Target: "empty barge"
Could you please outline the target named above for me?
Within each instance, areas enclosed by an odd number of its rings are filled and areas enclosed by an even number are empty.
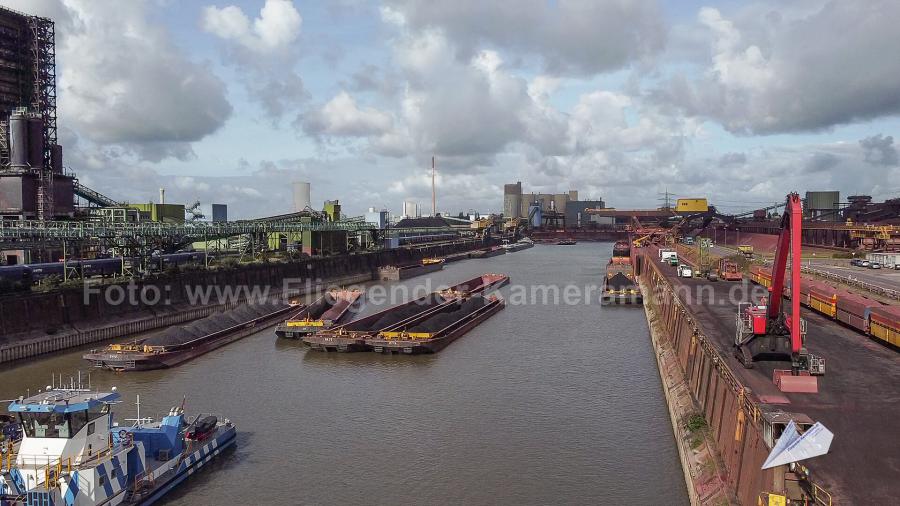
[[[286,314],[302,311],[304,309],[281,302],[267,302],[258,304],[243,304],[233,309],[217,313],[183,326],[172,327],[156,335],[144,339],[121,344],[112,344],[101,350],[93,350],[82,357],[96,367],[117,371],[151,370],[172,367],[273,325],[282,320]]]
[[[398,332],[420,323],[429,317],[450,309],[453,303],[504,285],[509,282],[509,277],[501,274],[485,274],[448,288],[431,293],[425,296],[403,304],[389,308],[361,319],[302,337],[304,344],[317,351],[355,352],[372,350],[372,345],[369,341],[375,339],[381,332]],[[475,325],[471,325],[455,337],[457,337]]]
[[[360,290],[331,290],[301,311],[292,318],[285,321],[278,325],[275,332],[279,338],[299,339],[306,335],[331,328],[333,326],[352,320],[361,308],[364,300],[364,292]]]
[[[426,258],[419,263],[402,266],[390,266],[379,268],[379,278],[384,281],[405,279],[441,270],[446,260],[437,258]]]

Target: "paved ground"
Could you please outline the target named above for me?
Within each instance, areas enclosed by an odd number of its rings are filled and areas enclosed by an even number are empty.
[[[744,369],[732,353],[735,324],[736,301],[730,301],[729,293],[742,283],[720,281],[711,283],[704,280],[675,278],[675,268],[664,266],[664,270],[674,283],[685,287],[694,295],[698,287],[713,291],[712,298],[704,297],[689,304],[699,324],[714,341],[739,379],[757,395],[785,395],[790,403],[781,407],[786,411],[803,413],[822,423],[836,434],[829,454],[806,462],[814,474],[814,480],[834,495],[837,504],[895,504],[900,492],[900,434],[897,429],[897,422],[900,418],[900,352],[878,344],[858,332],[805,309],[802,316],[808,321],[809,334],[807,345],[810,352],[825,358],[827,366],[826,376],[819,378],[819,394],[782,394],[771,381],[773,369],[789,368],[789,364],[782,362],[757,362],[754,369]],[[761,295],[765,291],[754,285],[743,285]]]
[[[875,270],[862,267],[850,266],[848,260],[842,265],[824,265],[813,262],[810,267],[841,276],[851,276],[861,281],[885,288],[896,290],[900,290],[900,270],[895,270],[881,269]]]

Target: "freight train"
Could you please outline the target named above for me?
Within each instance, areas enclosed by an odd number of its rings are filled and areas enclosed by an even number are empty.
[[[65,263],[59,262],[0,266],[0,281],[16,283],[27,286],[52,276],[65,277],[65,269],[69,271],[69,277],[109,277],[120,275],[125,267],[130,268],[139,264],[139,258],[113,258],[86,260],[70,260]],[[182,253],[165,254],[150,257],[147,262],[147,270],[151,272],[161,272],[170,267],[194,264],[202,264],[207,260],[204,252],[184,252]]]
[[[885,304],[815,280],[802,279],[800,285],[801,304],[829,318],[843,323],[881,342],[900,348],[900,306]],[[748,276],[750,280],[767,288],[772,286],[772,278],[768,269],[758,266],[751,266]],[[792,294],[792,287],[786,287],[786,294],[789,298]]]

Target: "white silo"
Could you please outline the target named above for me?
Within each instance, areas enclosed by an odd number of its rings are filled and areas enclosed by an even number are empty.
[[[293,194],[294,212],[299,212],[309,207],[311,208],[311,188],[309,182],[292,182]]]

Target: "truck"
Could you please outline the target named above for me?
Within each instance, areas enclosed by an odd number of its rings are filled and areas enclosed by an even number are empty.
[[[725,258],[721,258],[719,263],[718,270],[718,278],[727,281],[742,281],[742,275],[738,265],[734,262]]]
[[[678,261],[678,257],[677,252],[673,250],[669,250],[661,249],[659,252],[660,260],[664,263],[668,263],[671,265],[677,265]]]
[[[740,252],[745,255],[745,257],[751,258],[753,256],[754,250],[753,246],[752,245],[748,245],[744,244],[746,245],[739,245],[738,248],[739,252]]]
[[[680,264],[677,268],[677,277],[690,278],[694,275],[691,267],[685,264]]]
[[[694,238],[691,236],[685,236],[683,239],[683,244],[688,245],[693,245],[694,243]]]

